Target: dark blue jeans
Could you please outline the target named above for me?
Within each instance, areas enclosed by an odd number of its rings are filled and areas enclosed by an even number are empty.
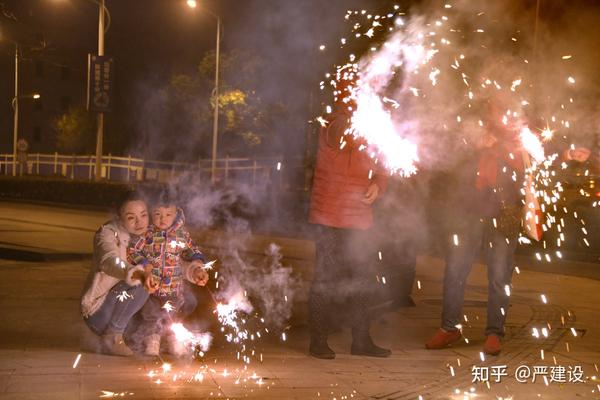
[[[504,333],[504,325],[509,303],[509,298],[504,287],[511,284],[514,258],[517,242],[517,236],[508,238],[493,227],[492,219],[486,218],[482,219],[472,218],[466,221],[464,228],[455,233],[458,239],[458,245],[455,245],[454,234],[450,234],[445,268],[442,321],[442,328],[446,330],[454,330],[461,322],[462,310],[466,281],[476,257],[482,249],[488,272],[488,294],[486,335],[493,334],[502,337]]]
[[[100,336],[108,330],[117,333],[123,333],[132,317],[136,313],[140,310],[148,298],[148,294],[144,289],[142,285],[134,286],[129,286],[125,281],[119,281],[109,292],[102,306],[85,320],[90,329]]]

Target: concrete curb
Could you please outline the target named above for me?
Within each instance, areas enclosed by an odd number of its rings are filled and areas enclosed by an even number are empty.
[[[18,261],[41,262],[50,262],[73,261],[82,260],[91,258],[92,254],[78,253],[65,253],[49,251],[47,252],[31,249],[22,248],[10,246],[0,246],[0,258],[9,260]]]

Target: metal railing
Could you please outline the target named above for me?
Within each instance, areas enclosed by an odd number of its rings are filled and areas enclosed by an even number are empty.
[[[147,160],[130,156],[124,157],[113,156],[109,154],[102,157],[101,164],[101,176],[107,180],[123,182],[149,181],[168,182],[185,174],[193,173],[210,182],[211,174],[211,159],[202,159],[196,163],[174,162]],[[14,170],[16,175],[59,176],[71,179],[95,179],[96,157],[92,155],[68,155],[56,153],[49,154],[39,153],[29,153],[26,163],[19,162],[19,156],[15,162],[13,154],[0,154],[0,175],[13,175]],[[283,165],[282,158],[224,158],[216,160],[217,168],[217,182],[243,181],[247,183],[270,182],[276,180],[281,184]]]

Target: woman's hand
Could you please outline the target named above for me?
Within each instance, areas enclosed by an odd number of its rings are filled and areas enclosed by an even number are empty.
[[[153,276],[151,272],[146,271],[144,274],[143,284],[146,291],[151,294],[157,291],[159,287],[159,283],[157,279]]]
[[[142,270],[138,270],[134,271],[131,277],[131,280],[138,280],[142,282],[143,284],[145,277],[145,272]]]
[[[372,183],[368,188],[366,192],[362,201],[365,204],[370,205],[377,199],[379,192],[379,187],[376,183]]]

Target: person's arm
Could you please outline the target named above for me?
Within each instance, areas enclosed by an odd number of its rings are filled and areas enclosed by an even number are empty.
[[[183,229],[186,246],[182,253],[182,268],[183,276],[189,281],[199,286],[205,286],[208,281],[209,277],[208,273],[204,267],[205,258],[203,254],[193,241],[188,231]]]
[[[95,234],[94,241],[95,249],[97,253],[98,266],[101,272],[118,279],[124,281],[131,286],[140,284],[139,275],[136,271],[140,271],[144,272],[144,267],[133,265],[126,260],[121,258],[120,246],[127,245],[122,243],[118,232],[107,225],[103,225]]]
[[[205,258],[203,254],[199,248],[194,242],[190,234],[186,229],[182,229],[183,231],[185,243],[185,247],[182,253],[182,257],[187,261],[191,262],[192,261],[200,261],[204,262]]]
[[[154,293],[159,287],[160,277],[155,277],[153,274],[153,266],[148,257],[146,250],[146,244],[148,240],[152,240],[152,231],[147,231],[145,235],[143,235],[128,247],[128,260],[131,264],[143,267],[143,271],[137,271],[134,275],[134,277],[138,277],[143,284],[145,289],[150,293]]]

